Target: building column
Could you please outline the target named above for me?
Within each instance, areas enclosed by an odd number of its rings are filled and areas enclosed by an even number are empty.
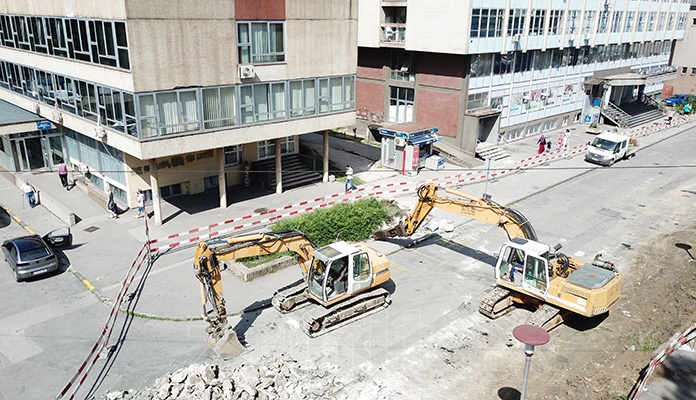
[[[157,167],[155,159],[149,159],[150,175],[150,184],[152,196],[152,202],[154,214],[155,225],[162,225],[163,221],[161,208],[159,188],[158,179],[158,174]]]
[[[322,165],[323,173],[323,182],[325,183],[329,181],[329,131],[325,130],[323,133],[323,154],[322,152],[323,160],[323,167]]]
[[[225,209],[227,206],[226,178],[225,169],[225,161],[224,148],[217,149],[218,167],[218,176],[219,192],[220,208]]]
[[[275,163],[276,185],[276,193],[281,195],[282,191],[282,176],[281,143],[281,139],[276,137],[275,142]]]
[[[612,92],[612,86],[608,86],[604,93],[603,100],[602,108],[604,108],[608,107],[610,102],[611,102]]]

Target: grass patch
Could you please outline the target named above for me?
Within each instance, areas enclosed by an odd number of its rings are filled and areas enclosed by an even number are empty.
[[[644,338],[643,339],[635,338],[631,341],[631,347],[635,349],[635,351],[646,352],[653,352],[657,350],[662,343],[662,342],[655,333],[651,333],[651,334]]]

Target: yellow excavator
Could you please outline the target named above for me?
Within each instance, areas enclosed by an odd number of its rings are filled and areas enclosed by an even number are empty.
[[[503,228],[508,235],[508,241],[501,246],[495,268],[496,287],[484,296],[478,309],[481,313],[493,319],[497,318],[512,310],[515,304],[536,307],[536,311],[528,318],[527,323],[550,330],[559,325],[572,313],[590,317],[606,313],[619,300],[621,287],[620,275],[612,263],[600,259],[601,253],[591,263],[559,253],[560,244],[554,247],[537,241],[537,236],[530,222],[519,211],[498,204],[485,197],[479,198],[458,191],[452,188],[444,188],[445,192],[457,197],[441,196],[438,192],[441,188],[434,184],[425,184],[418,189],[418,203],[404,222],[393,228],[376,232],[373,236],[378,239],[400,236],[412,236],[433,208],[438,208]]]
[[[309,309],[302,318],[301,325],[304,332],[312,338],[388,307],[391,302],[389,291],[379,286],[390,280],[389,262],[386,257],[362,243],[351,243],[339,241],[317,249],[301,231],[288,231],[255,234],[199,242],[196,249],[194,268],[201,287],[201,299],[205,319],[208,323],[206,342],[220,356],[232,356],[242,353],[244,349],[228,322],[221,277],[225,261],[289,251],[296,254],[303,274],[303,279],[276,291],[272,298],[272,305],[283,314],[309,305]]]

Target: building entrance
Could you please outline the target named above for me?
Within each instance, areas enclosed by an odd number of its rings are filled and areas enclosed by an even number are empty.
[[[64,160],[64,155],[61,137],[60,133],[51,133],[38,136],[36,132],[11,135],[10,139],[14,157],[16,171],[27,171],[45,168],[52,169],[62,160]]]

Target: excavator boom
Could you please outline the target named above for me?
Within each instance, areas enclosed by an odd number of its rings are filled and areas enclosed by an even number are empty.
[[[479,198],[463,193],[451,188],[445,188],[444,191],[457,197],[444,197],[437,194],[441,188],[432,183],[421,186],[418,190],[418,202],[406,220],[393,228],[375,232],[372,238],[381,239],[400,236],[405,237],[410,236],[417,230],[428,215],[435,207],[503,228],[506,232],[509,238],[520,237],[537,241],[537,235],[532,225],[522,213],[514,209],[502,206],[486,198]]]

